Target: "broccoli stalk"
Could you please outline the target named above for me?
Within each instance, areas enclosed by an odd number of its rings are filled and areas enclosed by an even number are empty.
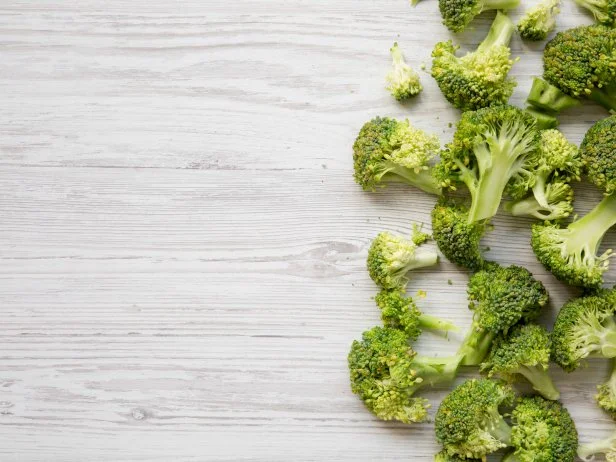
[[[535,77],[529,94],[527,98],[527,103],[536,108],[551,114],[557,114],[569,108],[581,105],[579,100],[564,93],[560,89],[540,78]]]
[[[588,95],[589,98],[602,106],[611,112],[616,111],[616,85],[611,85],[607,86],[604,86],[600,88],[593,88]]]
[[[616,25],[616,0],[575,0],[576,4],[592,13],[596,21],[609,27]]]
[[[390,50],[393,63],[393,67],[386,77],[388,84],[387,88],[397,101],[401,101],[418,94],[422,91],[422,86],[420,82],[419,76],[405,61],[401,50],[396,41]]]
[[[616,433],[607,438],[589,443],[584,444],[579,446],[578,451],[578,456],[584,460],[592,460],[591,457],[598,454],[603,454],[606,456],[606,460],[610,462],[616,460]]]
[[[569,184],[558,182],[545,185],[537,184],[532,188],[533,195],[521,200],[514,202],[510,202],[505,205],[505,209],[513,216],[528,216],[543,220],[555,220],[567,217],[572,213],[573,209],[572,203],[573,197],[573,190]]]
[[[454,32],[460,32],[466,28],[473,20],[476,16],[485,11],[492,10],[507,10],[516,8],[519,4],[519,0],[439,0],[439,7],[444,25],[450,30]]]

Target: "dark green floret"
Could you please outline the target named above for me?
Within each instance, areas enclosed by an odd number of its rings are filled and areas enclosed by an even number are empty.
[[[454,32],[460,32],[466,28],[473,20],[477,16],[484,11],[493,10],[507,10],[516,8],[519,4],[519,0],[439,0],[439,7],[444,25],[450,30]]]
[[[395,99],[399,101],[407,99],[420,93],[423,88],[420,82],[419,74],[412,69],[405,61],[401,49],[396,41],[390,51],[393,63],[391,71],[387,74],[386,79],[388,84],[387,88]]]
[[[574,0],[578,5],[588,10],[594,17],[597,22],[606,26],[611,27],[616,26],[616,0]]]
[[[555,28],[557,15],[560,13],[560,0],[544,0],[529,9],[518,23],[517,27],[520,34],[523,39],[534,41],[538,41],[545,40],[550,32]]]
[[[585,171],[589,179],[598,187],[604,190],[606,195],[613,194],[616,190],[616,114],[597,122],[588,130],[581,145],[580,154],[585,166]],[[616,61],[614,65],[616,68]]]

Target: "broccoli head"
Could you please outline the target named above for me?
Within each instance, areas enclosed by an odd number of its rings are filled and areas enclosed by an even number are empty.
[[[520,34],[523,39],[534,41],[538,41],[545,40],[550,32],[555,28],[557,15],[560,13],[560,0],[544,0],[529,9],[518,23],[517,27]]]
[[[440,359],[418,357],[416,353],[409,345],[407,336],[403,331],[386,327],[375,327],[363,333],[362,340],[353,342],[348,358],[352,391],[360,397],[368,408],[381,420],[394,420],[406,423],[421,422],[426,420],[429,403],[426,399],[413,396],[417,391],[424,387],[453,381],[457,373],[459,358],[444,358]]]
[[[585,166],[585,171],[589,180],[604,191],[606,195],[613,194],[616,190],[616,161],[613,156],[616,151],[616,114],[612,116],[596,122],[587,132],[580,148],[580,154]]]
[[[554,385],[547,371],[549,366],[551,346],[550,338],[546,329],[536,324],[528,324],[514,327],[508,334],[501,334],[495,339],[487,359],[481,365],[481,371],[487,374],[490,378],[497,376],[511,383],[515,381],[521,376],[527,379],[536,391],[548,399],[555,400],[559,398],[560,394]]]
[[[467,223],[471,223],[493,217],[498,209],[503,195],[509,182],[518,180],[518,178],[531,177],[532,173],[529,169],[539,147],[540,137],[536,125],[536,119],[528,113],[512,106],[497,106],[463,113],[454,135],[453,140],[441,154],[441,160],[436,169],[436,174],[444,186],[455,189],[457,184],[462,183],[470,190],[471,202]]]
[[[380,232],[373,241],[368,252],[367,265],[370,276],[374,282],[385,288],[404,287],[408,281],[406,274],[412,270],[433,265],[438,262],[438,255],[434,252],[418,250],[419,245],[413,241],[387,232]]]
[[[401,50],[396,42],[390,50],[393,63],[393,69],[387,74],[386,79],[388,84],[387,88],[397,101],[401,101],[420,93],[423,88],[420,82],[419,76],[405,61]]]
[[[588,10],[594,17],[597,22],[606,26],[611,27],[616,26],[616,0],[574,0],[578,5]]]
[[[596,401],[601,408],[612,416],[612,418],[616,419],[616,360],[612,358],[612,371],[608,380],[597,387],[597,393],[595,396]]]
[[[458,456],[462,458],[484,460],[487,455],[511,444],[511,429],[501,414],[501,407],[509,407],[513,405],[515,398],[514,392],[510,387],[488,379],[470,379],[458,386],[446,396],[439,407],[435,419],[435,428],[437,440],[443,445],[445,453],[451,456]]]
[[[505,104],[509,99],[516,85],[515,79],[509,78],[508,74],[514,62],[511,58],[509,44],[515,28],[510,19],[505,15],[499,12],[487,36],[475,51],[467,53],[464,57],[457,57],[455,54],[459,47],[453,45],[452,41],[442,42],[437,43],[432,53],[433,60],[431,73],[446,99],[455,107],[464,111],[474,110],[489,106]]]
[[[354,161],[355,181],[365,190],[374,191],[377,186],[390,182],[403,182],[433,194],[440,194],[441,189],[438,183],[432,175],[430,164],[438,153],[440,146],[438,138],[423,131],[412,127],[409,121],[398,121],[394,119],[378,117],[364,124],[354,144]]]
[[[473,20],[477,16],[484,11],[493,10],[506,10],[515,8],[520,4],[519,0],[439,0],[439,7],[444,25],[450,30],[454,32],[460,32],[466,28]]]

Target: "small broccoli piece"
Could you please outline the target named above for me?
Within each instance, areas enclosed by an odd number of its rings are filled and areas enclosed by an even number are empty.
[[[616,151],[616,114],[597,122],[588,130],[581,145],[580,151],[581,157],[586,168],[585,172],[590,180],[598,187],[604,190],[605,194],[609,195],[616,192],[616,163],[614,159],[614,154]],[[616,60],[614,65],[616,70]]]
[[[487,374],[490,378],[497,376],[511,383],[516,381],[521,376],[527,379],[532,385],[534,389],[546,398],[553,400],[558,400],[560,394],[554,385],[548,373],[551,345],[549,334],[545,328],[535,324],[529,324],[514,327],[509,333],[498,336],[495,340],[486,361],[481,364],[481,371]]]
[[[439,0],[439,7],[444,25],[450,30],[454,32],[461,32],[472,22],[474,18],[484,11],[493,10],[507,10],[516,8],[519,4],[519,0]]]
[[[592,13],[597,22],[606,26],[611,27],[616,26],[616,0],[574,0],[578,5]]]
[[[515,399],[514,391],[510,387],[488,379],[471,379],[461,384],[445,397],[438,410],[435,419],[435,428],[437,440],[444,446],[446,454],[463,458],[472,458],[484,460],[487,455],[511,444],[511,428],[504,419],[499,408],[512,406]]]
[[[375,283],[385,288],[400,288],[405,286],[408,281],[406,274],[412,270],[433,265],[438,262],[438,254],[428,251],[418,251],[419,246],[412,241],[388,232],[380,232],[373,241],[368,253],[367,265],[370,276]]]
[[[414,341],[418,339],[423,329],[441,332],[458,331],[459,329],[451,322],[432,316],[424,314],[421,312],[411,297],[405,295],[404,291],[397,289],[383,289],[375,298],[376,304],[380,309],[383,322],[385,326],[402,330],[410,340]]]
[[[434,171],[444,186],[454,189],[459,182],[465,184],[470,191],[471,205],[468,216],[468,223],[488,219],[496,214],[507,185],[512,179],[516,181],[518,177],[528,177],[533,174],[528,170],[539,146],[540,139],[534,118],[520,109],[510,106],[501,106],[481,109],[477,111],[463,113],[452,141],[441,154],[441,160]]]
[[[578,436],[574,421],[565,407],[559,402],[546,400],[538,396],[533,397],[521,398],[512,413],[511,444],[515,449],[503,458],[503,462],[573,462],[576,458],[578,443]]]
[[[538,203],[536,198],[532,195],[524,199],[514,202],[507,203],[505,209],[514,216],[527,216],[536,218],[542,220],[559,220],[569,216],[573,211],[573,190],[569,184],[560,182],[546,184],[544,195],[547,206],[542,206]]]
[[[393,63],[393,69],[387,74],[386,79],[388,83],[387,89],[397,101],[401,101],[407,99],[420,93],[423,90],[418,73],[413,70],[405,61],[402,53],[396,41],[390,50]]]
[[[616,321],[614,317],[616,304],[610,294],[602,294],[576,298],[566,303],[561,309],[557,316],[551,336],[552,344],[551,358],[566,371],[570,372],[578,368],[582,360],[588,357],[598,357],[612,358],[616,357]]]
[[[459,358],[433,358],[419,357],[409,345],[407,335],[401,330],[384,327],[375,327],[363,333],[362,340],[353,342],[348,358],[352,391],[360,397],[368,408],[381,420],[395,420],[406,423],[426,421],[429,402],[425,399],[413,395],[423,387],[452,382],[457,373]]]
[[[412,127],[409,121],[398,121],[394,119],[378,117],[364,124],[354,144],[354,173],[355,180],[364,190],[373,191],[380,185],[390,182],[404,182],[432,194],[441,194],[441,188],[432,174],[431,163],[438,153],[440,146],[438,138],[423,131]]]
[[[556,22],[556,17],[560,12],[560,0],[544,0],[529,9],[518,23],[517,27],[520,34],[523,39],[534,41],[538,41],[545,40],[550,32],[555,28]]]
[[[505,104],[509,99],[516,85],[515,79],[509,78],[508,74],[514,62],[510,56],[511,52],[509,45],[515,26],[507,16],[499,12],[496,17],[487,36],[474,52],[468,52],[465,56],[458,58],[455,54],[459,47],[453,45],[452,41],[442,42],[437,43],[432,53],[433,61],[431,72],[445,98],[455,107],[464,111],[474,110],[489,106]]]
[[[434,462],[481,462],[481,459],[471,459],[463,457],[456,455],[450,455],[444,450],[435,455]]]
[[[597,387],[598,392],[595,396],[596,401],[600,407],[612,416],[612,418],[616,419],[616,360],[612,358],[612,371],[608,380]]]
[[[476,271],[482,268],[484,264],[479,245],[481,240],[487,229],[488,225],[483,221],[468,224],[468,208],[449,199],[440,198],[432,212],[432,224],[433,236],[440,250],[449,261],[472,270]]]
[[[494,338],[500,334],[507,334],[510,329],[519,322],[529,322],[537,318],[542,308],[547,304],[549,296],[542,283],[533,278],[532,274],[524,268],[517,266],[502,267],[493,263],[488,265],[485,269],[476,273],[470,278],[468,287],[469,309],[474,313],[472,325],[459,350],[459,354],[465,358],[461,361],[463,365],[478,365],[482,363],[489,351]]]
[[[604,439],[585,444],[579,446],[578,451],[578,457],[584,460],[593,460],[592,456],[599,454],[604,454],[607,462],[616,462],[616,432],[610,436]]]

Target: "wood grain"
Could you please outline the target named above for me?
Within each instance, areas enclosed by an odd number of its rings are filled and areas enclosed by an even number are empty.
[[[433,42],[451,37],[441,24],[435,1],[424,1],[414,10],[404,1],[297,0],[177,2],[149,1],[11,1],[0,4],[0,219],[0,305],[3,311],[0,333],[0,461],[136,461],[431,460],[436,448],[431,424],[410,427],[376,421],[349,391],[345,357],[351,341],[379,320],[372,298],[376,290],[365,271],[366,249],[380,229],[407,233],[413,220],[428,227],[433,198],[402,186],[367,195],[353,183],[350,147],[361,123],[376,114],[411,118],[417,126],[435,131],[447,142],[458,114],[445,102],[427,73],[423,77],[425,91],[416,101],[400,106],[383,89],[389,46],[397,39],[414,67],[428,61]],[[530,222],[500,215],[485,242],[494,261],[527,265],[549,288],[553,299],[544,319],[548,325],[561,304],[577,292],[560,285],[536,262],[528,246]],[[594,386],[608,373],[604,361],[592,361],[587,369],[570,375],[554,369],[565,402],[576,419],[583,441],[608,433],[614,426],[593,405]],[[466,326],[471,321],[465,299],[466,274],[443,260],[435,270],[417,272],[409,290],[428,290],[422,308]],[[540,48],[515,40],[511,48],[523,59],[513,69],[520,83],[512,101],[521,105],[533,75],[541,73]],[[603,112],[590,104],[563,118],[563,129],[575,142]],[[424,337],[418,345],[422,352],[444,355],[455,350],[459,338]],[[464,47],[474,47],[491,20],[488,15],[477,20],[475,30],[456,38]],[[561,29],[590,21],[574,7],[566,3],[560,22]],[[589,209],[599,196],[592,188],[581,186],[577,203],[580,213]],[[427,395],[436,404],[446,390],[437,390]],[[616,245],[613,232],[605,245]],[[613,285],[616,271],[606,278]]]

